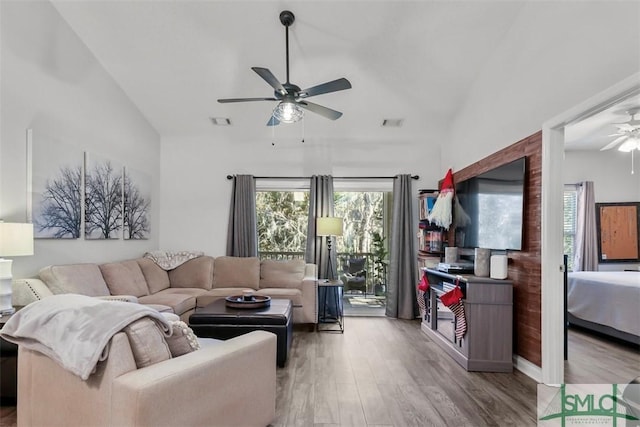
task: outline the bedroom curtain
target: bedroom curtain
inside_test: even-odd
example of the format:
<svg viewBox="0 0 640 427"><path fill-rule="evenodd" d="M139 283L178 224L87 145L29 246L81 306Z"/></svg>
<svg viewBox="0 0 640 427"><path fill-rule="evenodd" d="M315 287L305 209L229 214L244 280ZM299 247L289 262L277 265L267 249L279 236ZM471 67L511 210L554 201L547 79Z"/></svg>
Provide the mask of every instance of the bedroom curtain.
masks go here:
<svg viewBox="0 0 640 427"><path fill-rule="evenodd" d="M413 219L413 203L412 180L411 175L398 175L394 178L393 193L393 205L390 241L390 259L389 286L387 292L386 316L404 319L415 319L419 314L416 296L416 286L417 282L416 273L415 230Z"/></svg>
<svg viewBox="0 0 640 427"><path fill-rule="evenodd" d="M233 179L233 185L231 199L226 252L227 256L248 257L257 257L258 253L257 221L256 212L256 189L254 175L236 175Z"/></svg>
<svg viewBox="0 0 640 427"><path fill-rule="evenodd" d="M336 252L335 237L331 237L332 241L331 261L327 259L327 243L325 237L321 236L316 236L316 217L330 217L334 215L334 198L333 177L330 175L313 175L310 180L309 210L307 238L305 256L306 263L313 263L317 265L318 278L326 278L326 274L328 266L328 262L332 262L335 272L336 258Z"/></svg>
<svg viewBox="0 0 640 427"><path fill-rule="evenodd" d="M594 185L593 181L586 181L579 184L577 194L576 236L573 266L573 271L598 271L597 241L596 214L595 208Z"/></svg>

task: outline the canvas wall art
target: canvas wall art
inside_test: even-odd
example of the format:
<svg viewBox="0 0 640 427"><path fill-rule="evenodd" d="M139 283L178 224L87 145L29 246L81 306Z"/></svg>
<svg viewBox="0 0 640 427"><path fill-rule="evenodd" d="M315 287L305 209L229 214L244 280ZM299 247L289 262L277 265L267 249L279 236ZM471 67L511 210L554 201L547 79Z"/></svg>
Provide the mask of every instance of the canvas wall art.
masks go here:
<svg viewBox="0 0 640 427"><path fill-rule="evenodd" d="M43 135L34 134L34 141L28 140L28 151L31 155L32 174L29 191L31 200L31 216L33 221L35 238L76 239L80 237L81 229L81 218L82 177L83 151L73 145L49 138Z"/></svg>
<svg viewBox="0 0 640 427"><path fill-rule="evenodd" d="M89 240L98 239L119 239L122 233L123 187L123 167L119 162L93 153L85 153L85 239Z"/></svg>
<svg viewBox="0 0 640 427"><path fill-rule="evenodd" d="M125 167L124 171L123 216L124 240L139 240L148 239L150 235L150 211L152 183L151 177L145 173Z"/></svg>

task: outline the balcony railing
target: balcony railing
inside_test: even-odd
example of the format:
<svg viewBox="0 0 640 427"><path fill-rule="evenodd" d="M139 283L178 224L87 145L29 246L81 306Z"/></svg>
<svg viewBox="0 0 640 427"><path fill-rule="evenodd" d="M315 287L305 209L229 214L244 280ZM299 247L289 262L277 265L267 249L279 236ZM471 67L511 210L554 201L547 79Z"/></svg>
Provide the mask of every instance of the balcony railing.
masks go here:
<svg viewBox="0 0 640 427"><path fill-rule="evenodd" d="M348 260L352 258L366 258L365 268L367 280L366 284L367 288L367 293L373 293L373 285L374 257L372 253L366 252L349 253L341 252L337 252L337 270L336 275L340 278L344 273ZM290 252L268 251L259 252L259 258L262 259L281 260L304 259L304 252ZM319 272L319 276L324 276L324 272Z"/></svg>

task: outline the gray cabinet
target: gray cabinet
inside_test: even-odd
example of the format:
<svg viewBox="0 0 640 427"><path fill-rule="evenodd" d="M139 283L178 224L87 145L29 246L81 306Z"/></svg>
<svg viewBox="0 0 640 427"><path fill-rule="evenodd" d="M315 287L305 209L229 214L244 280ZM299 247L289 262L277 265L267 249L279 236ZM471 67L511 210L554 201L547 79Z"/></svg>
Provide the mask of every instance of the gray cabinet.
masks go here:
<svg viewBox="0 0 640 427"><path fill-rule="evenodd" d="M513 316L513 283L508 280L498 280L470 275L454 275L425 267L422 273L427 275L430 285L429 291L425 295L426 312L421 327L422 331L449 354L459 364L468 371L511 372L513 368L512 354ZM463 292L463 303L466 320L467 330L461 339L456 338L456 317L453 312L443 305L439 298L451 287L457 284Z"/></svg>

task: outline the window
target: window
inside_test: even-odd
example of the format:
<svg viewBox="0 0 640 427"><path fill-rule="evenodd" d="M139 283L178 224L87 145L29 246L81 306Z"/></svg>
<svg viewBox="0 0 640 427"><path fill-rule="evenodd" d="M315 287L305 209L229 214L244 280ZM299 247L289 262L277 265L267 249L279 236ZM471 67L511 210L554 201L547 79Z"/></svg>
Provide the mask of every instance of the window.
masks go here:
<svg viewBox="0 0 640 427"><path fill-rule="evenodd" d="M564 192L564 229L563 233L564 241L564 253L568 258L567 262L568 266L568 271L572 271L573 267L573 261L575 248L576 228L577 204L577 185L565 185Z"/></svg>
<svg viewBox="0 0 640 427"><path fill-rule="evenodd" d="M371 252L372 239L375 232L384 235L384 225L383 221L384 205L384 192L361 192L352 191L348 192L334 192L335 206L334 210L335 216L343 218L343 237L337 241L337 247L338 253L359 254Z"/></svg>
<svg viewBox="0 0 640 427"><path fill-rule="evenodd" d="M308 220L309 190L281 190L279 191L256 191L256 205L258 237L258 251L260 259L289 259L304 258L306 242Z"/></svg>

